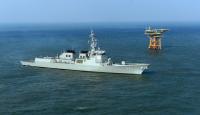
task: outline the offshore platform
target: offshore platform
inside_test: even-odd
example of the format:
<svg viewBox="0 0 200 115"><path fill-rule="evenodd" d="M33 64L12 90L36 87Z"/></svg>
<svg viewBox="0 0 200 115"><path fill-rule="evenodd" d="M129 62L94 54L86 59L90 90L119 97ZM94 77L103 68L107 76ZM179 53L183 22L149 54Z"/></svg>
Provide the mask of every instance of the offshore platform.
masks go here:
<svg viewBox="0 0 200 115"><path fill-rule="evenodd" d="M146 35L150 38L149 45L149 49L158 50L160 50L162 48L162 44L161 40L163 36L163 33L169 30L167 29L153 29L150 27L145 30L145 35Z"/></svg>

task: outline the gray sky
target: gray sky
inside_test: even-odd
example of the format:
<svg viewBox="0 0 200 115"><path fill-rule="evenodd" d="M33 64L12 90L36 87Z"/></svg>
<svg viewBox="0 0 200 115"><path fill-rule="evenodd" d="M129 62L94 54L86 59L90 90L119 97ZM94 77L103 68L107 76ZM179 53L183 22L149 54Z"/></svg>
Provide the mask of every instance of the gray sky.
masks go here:
<svg viewBox="0 0 200 115"><path fill-rule="evenodd" d="M200 0L0 0L0 23L60 23L81 22L200 22Z"/></svg>

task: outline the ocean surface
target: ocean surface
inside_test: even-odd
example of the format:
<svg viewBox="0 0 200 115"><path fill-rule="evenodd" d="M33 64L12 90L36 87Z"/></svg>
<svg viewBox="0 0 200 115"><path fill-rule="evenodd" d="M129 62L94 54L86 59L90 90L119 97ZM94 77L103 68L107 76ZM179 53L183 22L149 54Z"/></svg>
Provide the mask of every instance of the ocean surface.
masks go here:
<svg viewBox="0 0 200 115"><path fill-rule="evenodd" d="M22 25L18 24L4 24L0 26L0 115L80 115L141 115L155 115L159 114L164 115L196 115L200 114L200 40L200 25L190 24L153 24L151 26L168 28L170 30L164 34L163 45L163 49L158 52L153 52L148 50L148 39L144 34L144 30L147 25L143 24L102 24L97 25L77 24L76 25L70 24L26 24ZM20 60L32 59L38 56L55 56L63 51L67 49L73 49L78 51L82 49L85 50L88 48L88 37L91 28L95 31L98 40L99 46L107 51L107 55L112 58L115 62L120 62L120 60L125 60L129 62L144 63L152 64L147 71L142 75L128 75L118 74L96 73L42 68L30 67L24 67L19 64Z"/></svg>

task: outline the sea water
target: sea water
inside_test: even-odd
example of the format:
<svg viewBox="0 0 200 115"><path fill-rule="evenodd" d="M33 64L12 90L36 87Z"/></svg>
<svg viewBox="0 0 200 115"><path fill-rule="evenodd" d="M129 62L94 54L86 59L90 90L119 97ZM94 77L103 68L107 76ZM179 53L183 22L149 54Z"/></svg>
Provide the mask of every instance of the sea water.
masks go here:
<svg viewBox="0 0 200 115"><path fill-rule="evenodd" d="M200 58L200 25L180 24L166 24L152 25L155 27L163 27L171 30L164 34L162 41L162 51L153 52L148 49L148 44L149 40L144 34L144 30L147 25L143 24L111 24L97 25L93 26L89 24L84 25L74 24L43 24L7 25L5 24L0 26L0 115L13 114L17 115L32 114L38 115L43 114L53 115L57 114L88 115L93 115L97 114L101 115L134 114L188 114L200 114ZM106 51L107 55L117 62L124 60L128 62L141 63L147 63L151 64L148 70L142 75L130 75L118 74L96 73L42 68L32 67L24 67L20 65L20 60L33 59L37 56L55 56L68 49L73 49L77 51L88 49L88 37L91 27L95 32L98 40L99 46Z"/></svg>

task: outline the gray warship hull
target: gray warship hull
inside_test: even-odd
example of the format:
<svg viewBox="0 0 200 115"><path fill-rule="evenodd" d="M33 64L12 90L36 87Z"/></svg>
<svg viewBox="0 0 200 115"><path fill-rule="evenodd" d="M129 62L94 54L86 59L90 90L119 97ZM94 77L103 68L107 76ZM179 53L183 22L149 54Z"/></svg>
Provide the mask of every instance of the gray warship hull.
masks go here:
<svg viewBox="0 0 200 115"><path fill-rule="evenodd" d="M129 65L120 65L116 64L108 65L102 65L98 66L94 65L75 64L58 63L50 63L42 62L26 61L21 61L21 64L25 66L32 66L36 67L51 68L58 69L75 70L80 71L95 72L112 73L130 74L142 74L144 70L148 68L149 64L133 63Z"/></svg>

